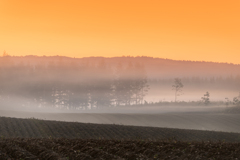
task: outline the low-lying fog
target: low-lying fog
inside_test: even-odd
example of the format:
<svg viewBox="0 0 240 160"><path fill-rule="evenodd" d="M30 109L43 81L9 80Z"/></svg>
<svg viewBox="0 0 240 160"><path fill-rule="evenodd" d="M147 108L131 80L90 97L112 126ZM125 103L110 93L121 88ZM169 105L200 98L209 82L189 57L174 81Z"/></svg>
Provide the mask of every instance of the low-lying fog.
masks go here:
<svg viewBox="0 0 240 160"><path fill-rule="evenodd" d="M239 90L240 86L239 65L211 63L203 62L180 62L162 59L146 58L131 58L127 57L117 58L86 58L80 59L61 57L14 57L9 56L0 58L0 116L23 118L34 118L50 120L83 122L88 123L102 123L177 128L211 130L234 132L240 132L239 126L240 118L239 114L225 114L223 110L228 107L240 102ZM234 102L232 98L236 98Z"/></svg>
<svg viewBox="0 0 240 160"><path fill-rule="evenodd" d="M177 96L177 103L174 102L175 98L174 90L172 90L171 86L157 86L150 88L148 93L143 100L133 102L127 105L127 98L124 105L124 103L110 105L109 97L104 96L105 90L91 91L93 93L98 93L86 96L86 94L79 93L73 94L67 90L55 92L52 94L43 93L44 97L39 99L20 96L12 95L4 95L0 97L0 116L22 118L35 118L45 120L67 121L88 123L111 124L142 126L161 127L173 128L192 129L216 131L235 132L240 132L240 114L227 114L223 112L226 108L231 106L233 97L238 97L238 93L237 90L229 90L210 88L188 87L187 85L182 89L184 94ZM202 98L205 95L207 90L209 94L209 102L207 105ZM88 103L79 103L78 104L86 107L80 107L70 108L70 106L76 106L74 102L80 102L84 101ZM95 100L92 104L84 99L94 100L88 97L93 95ZM76 100L74 96L78 97Z"/></svg>
<svg viewBox="0 0 240 160"><path fill-rule="evenodd" d="M11 99L6 101L1 100L0 110L13 111L31 112L42 113L119 113L124 114L133 113L140 114L152 114L175 113L181 113L186 112L184 113L204 112L202 113L209 112L221 112L227 107L225 101L214 101L208 105L204 105L204 102L200 101L181 101L177 102L169 101L161 101L158 103L149 103L140 105L130 105L112 106L104 107L106 106L101 107L87 108L89 107L84 108L72 109L67 107L62 107L60 108L51 106L47 104L43 106L43 105L33 100L26 99L19 97L11 97ZM184 99L179 97L180 100ZM3 116L5 115L0 115Z"/></svg>
<svg viewBox="0 0 240 160"><path fill-rule="evenodd" d="M176 107L170 107L171 112L163 113L159 112L157 108L151 108L151 113L148 113L146 107L140 112L135 113L131 112L127 109L121 110L122 113L62 113L58 112L58 113L51 112L47 113L39 112L30 112L18 111L0 110L0 116L22 118L35 118L45 120L69 121L74 122L92 123L105 124L115 124L124 125L143 126L160 127L173 128L192 129L203 130L218 131L231 132L240 132L239 121L240 123L240 118L239 114L227 114L216 112L211 112L213 108L209 109L202 109L198 108L193 112L176 112ZM203 112L203 111L211 110L208 112ZM155 112L153 115L153 110ZM186 108L182 109L185 110ZM125 113L122 112L125 111Z"/></svg>
<svg viewBox="0 0 240 160"><path fill-rule="evenodd" d="M51 120L77 122L89 123L108 124L130 125L137 126L165 127L170 128L195 129L200 130L220 131L231 132L240 132L239 121L240 123L240 118L239 114L226 114L222 112L227 106L203 106L205 105L197 106L177 106L172 105L162 106L129 106L113 107L97 109L87 110L65 110L55 109L47 107L43 108L38 106L34 107L23 106L19 107L12 107L15 106L19 106L21 100L16 98L14 103L11 105L5 106L1 104L0 116L8 117L25 118L33 118L45 120Z"/></svg>

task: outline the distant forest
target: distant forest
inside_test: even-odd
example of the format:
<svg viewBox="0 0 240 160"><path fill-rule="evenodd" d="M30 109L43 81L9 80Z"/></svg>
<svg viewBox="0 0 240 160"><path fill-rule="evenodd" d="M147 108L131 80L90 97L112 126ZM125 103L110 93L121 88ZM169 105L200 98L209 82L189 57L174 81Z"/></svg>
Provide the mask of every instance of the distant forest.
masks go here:
<svg viewBox="0 0 240 160"><path fill-rule="evenodd" d="M167 85L171 86L173 82L173 78L177 77L181 78L184 84L195 85L222 85L229 87L240 88L240 65L227 64L223 63L201 62L176 61L145 57L126 57L104 58L100 57L80 58L71 58L58 56L52 57L38 57L36 56L14 57L6 55L0 58L0 100L3 104L11 101L15 96L24 100L21 105L29 106L34 105L42 107L47 107L70 109L87 109L126 105L136 105L144 103L144 98L155 85Z"/></svg>

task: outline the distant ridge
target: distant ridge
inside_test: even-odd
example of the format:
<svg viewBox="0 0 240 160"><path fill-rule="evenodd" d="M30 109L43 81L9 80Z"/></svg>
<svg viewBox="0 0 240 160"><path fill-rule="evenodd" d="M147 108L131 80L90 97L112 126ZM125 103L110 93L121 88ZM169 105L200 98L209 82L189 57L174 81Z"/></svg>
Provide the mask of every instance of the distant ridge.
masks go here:
<svg viewBox="0 0 240 160"><path fill-rule="evenodd" d="M53 56L48 56L42 55L44 56L31 55L27 55L25 56L9 56L7 57L16 58L57 58L74 59L116 59L121 58L119 59L124 58L131 58L135 59L144 58L154 59L170 61L181 62L190 62L190 63L192 62L203 63L226 64L236 65L240 65L240 64L237 64L225 62L220 62L206 61L202 61L186 60L177 60L166 58L155 57L145 56L123 56L109 57L97 56L93 56L78 58L66 56L61 56L57 55ZM0 57L1 58L4 56Z"/></svg>
<svg viewBox="0 0 240 160"><path fill-rule="evenodd" d="M109 58L101 57L94 57L74 58L62 56L43 56L39 57L39 56L28 55L23 57L18 56L6 57L1 57L0 62L5 60L6 58L11 59L12 62L17 63L22 62L26 64L35 65L43 64L47 65L51 62L55 62L58 63L59 61L70 64L74 62L79 65L86 64L93 66L95 66L103 60L107 67L112 68L112 70L116 69L117 65L120 64L126 67L130 63L134 64L139 63L144 65L148 78L153 79L165 78L165 79L169 78L182 77L182 78L187 77L200 77L204 78L221 77L240 76L240 64L224 63L215 62L195 61L185 61L166 59L161 58L145 57L132 57L128 56L122 57L113 57Z"/></svg>

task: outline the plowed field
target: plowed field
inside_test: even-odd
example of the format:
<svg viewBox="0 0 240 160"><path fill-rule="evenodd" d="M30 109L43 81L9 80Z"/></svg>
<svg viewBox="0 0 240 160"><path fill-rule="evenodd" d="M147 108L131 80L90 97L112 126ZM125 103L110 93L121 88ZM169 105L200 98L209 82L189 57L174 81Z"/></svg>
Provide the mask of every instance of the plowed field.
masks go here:
<svg viewBox="0 0 240 160"><path fill-rule="evenodd" d="M79 160L104 159L110 160L115 159L127 159L131 160L138 159L184 159L188 160L199 159L232 159L237 160L240 156L240 143L224 143L220 142L216 143L208 142L194 142L162 141L154 141L132 140L98 140L66 139L23 139L18 138L14 139L4 139L0 140L0 159L11 160L11 159L54 160L62 160L75 159Z"/></svg>
<svg viewBox="0 0 240 160"><path fill-rule="evenodd" d="M117 159L141 160L150 159L184 159L188 160L197 159L232 159L237 160L240 156L240 134L238 133L219 132L194 130L174 129L167 128L145 127L99 124L69 122L49 121L33 119L24 119L0 117L0 160L31 160L67 160L71 159L76 160L84 159L88 160L95 159L104 159L108 160Z"/></svg>
<svg viewBox="0 0 240 160"><path fill-rule="evenodd" d="M194 130L179 129L163 128L151 127L129 126L119 125L101 124L81 123L71 122L49 121L33 119L24 119L12 118L0 117L0 137L5 138L13 138L17 137L26 138L70 138L93 139L97 139L101 138L108 139L148 139L154 140L170 138L174 137L178 140L187 141L205 141L209 140L214 141L220 141L235 142L240 141L240 134L238 133L219 132Z"/></svg>

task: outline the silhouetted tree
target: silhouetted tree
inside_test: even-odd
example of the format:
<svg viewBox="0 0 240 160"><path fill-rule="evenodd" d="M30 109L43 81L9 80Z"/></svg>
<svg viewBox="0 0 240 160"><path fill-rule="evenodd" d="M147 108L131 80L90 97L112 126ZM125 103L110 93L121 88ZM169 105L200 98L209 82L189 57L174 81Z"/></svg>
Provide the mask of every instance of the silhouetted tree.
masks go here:
<svg viewBox="0 0 240 160"><path fill-rule="evenodd" d="M113 77L111 69L107 67L105 62L103 58L98 64L95 69L95 75L91 75L93 76L93 79L89 80L90 99L91 107L96 107L98 108L107 107L111 106L113 97Z"/></svg>
<svg viewBox="0 0 240 160"><path fill-rule="evenodd" d="M183 94L182 91L182 89L184 85L182 83L180 78L175 78L174 81L174 85L172 85L172 89L175 90L175 102L177 102L177 97Z"/></svg>
<svg viewBox="0 0 240 160"><path fill-rule="evenodd" d="M135 74L133 86L133 92L135 99L135 104L143 103L143 100L147 93L149 88L149 85L147 83L147 78L145 70L144 65L137 63L135 66Z"/></svg>
<svg viewBox="0 0 240 160"><path fill-rule="evenodd" d="M148 91L149 87L147 83L147 78L145 70L143 65L138 63L137 62L134 66L130 61L125 69L124 70L121 64L119 63L116 70L117 74L117 77L114 84L114 89L116 105L122 105L120 104L130 105L134 103L137 104L143 103L143 100Z"/></svg>
<svg viewBox="0 0 240 160"><path fill-rule="evenodd" d="M126 93L127 89L125 84L124 86L125 77L124 76L125 69L124 71L122 64L120 62L117 66L116 71L116 77L114 81L114 96L115 102L117 106L125 103L127 94Z"/></svg>
<svg viewBox="0 0 240 160"><path fill-rule="evenodd" d="M207 105L210 103L210 98L209 100L210 95L209 92L206 92L202 98L201 98L206 106Z"/></svg>

